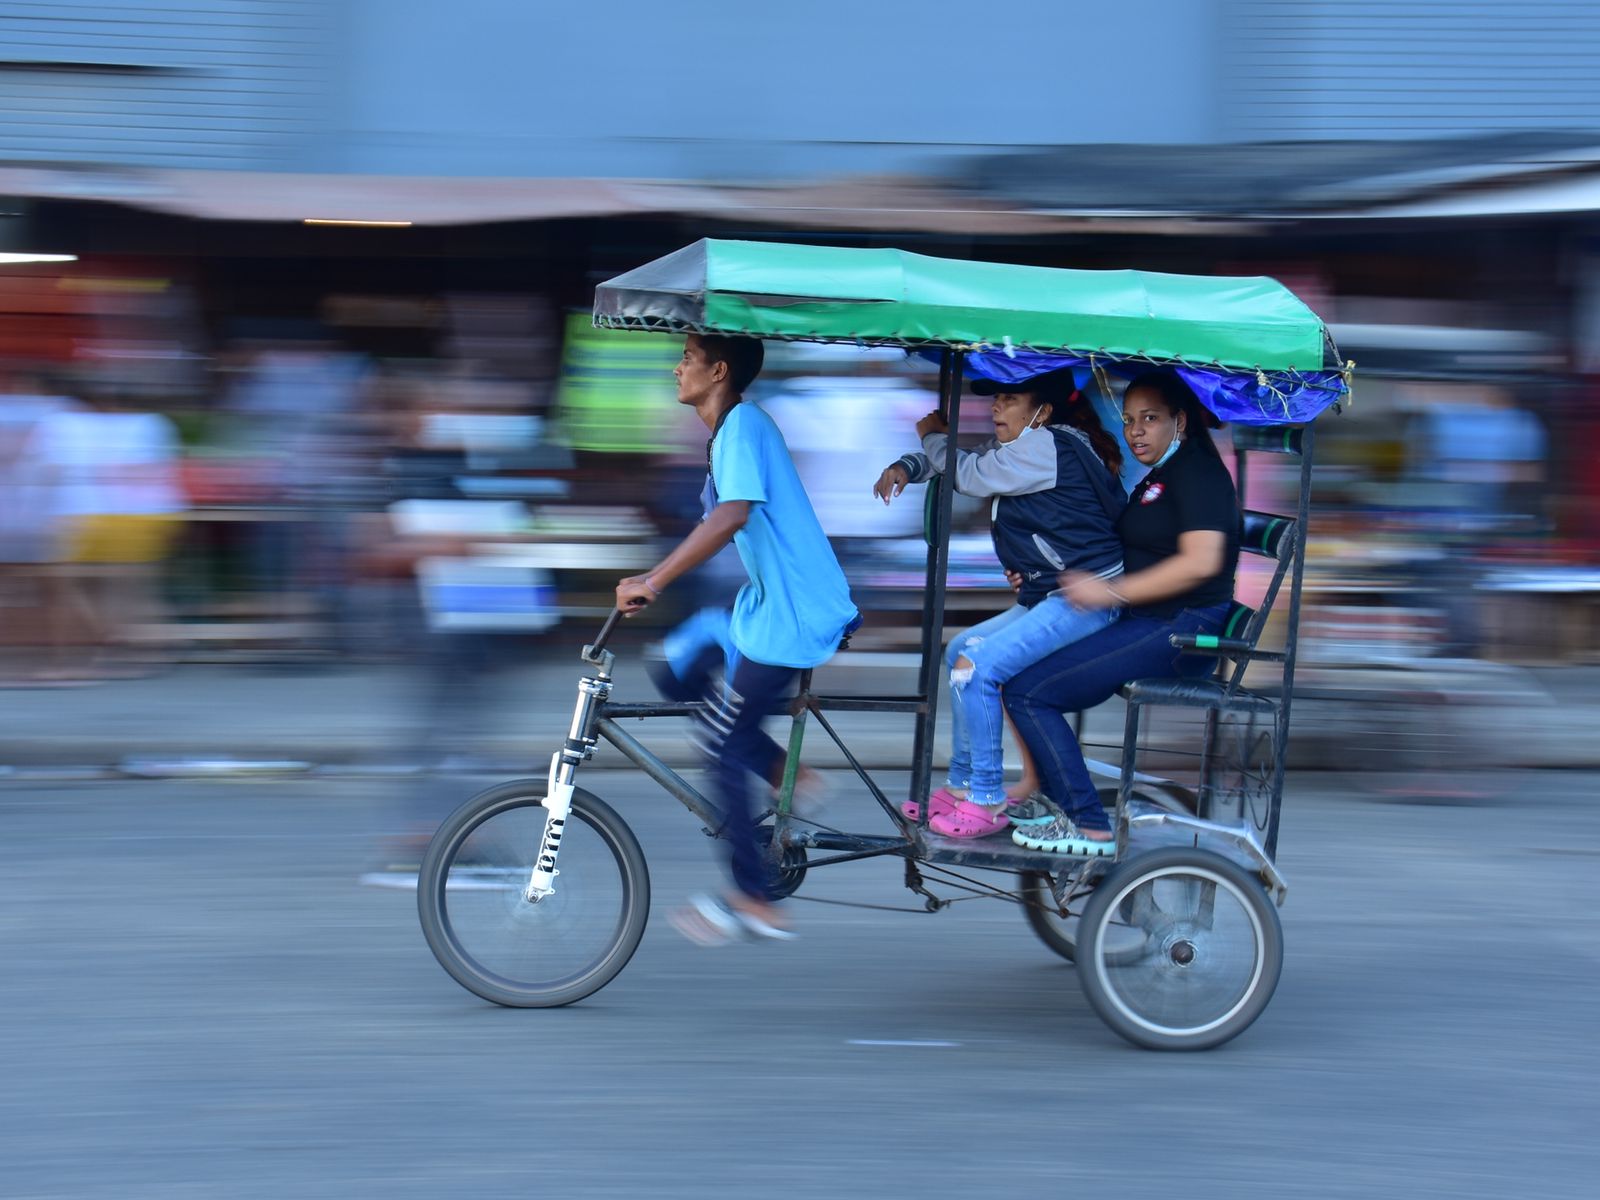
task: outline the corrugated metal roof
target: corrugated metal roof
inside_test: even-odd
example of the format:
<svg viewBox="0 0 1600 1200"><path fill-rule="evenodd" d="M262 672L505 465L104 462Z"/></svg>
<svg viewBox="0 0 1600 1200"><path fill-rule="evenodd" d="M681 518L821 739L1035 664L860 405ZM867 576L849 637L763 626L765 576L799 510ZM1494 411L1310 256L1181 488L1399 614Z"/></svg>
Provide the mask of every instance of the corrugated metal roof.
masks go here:
<svg viewBox="0 0 1600 1200"><path fill-rule="evenodd" d="M971 194L1029 209L1059 213L1207 214L1272 216L1344 212L1444 191L1600 168L1600 131L1524 133L1414 140L1314 141L1207 146L1091 145L979 157L962 166L959 177Z"/></svg>
<svg viewBox="0 0 1600 1200"><path fill-rule="evenodd" d="M9 0L0 19L0 156L13 161L85 161L165 166L272 168L288 165L316 132L319 102L324 94L327 6L310 0L29 0Z"/></svg>
<svg viewBox="0 0 1600 1200"><path fill-rule="evenodd" d="M1232 136L1245 140L1312 138L1417 138L1467 132L1600 127L1600 5L1588 0L1228 0L1222 12L1227 33L1221 93L1225 122Z"/></svg>

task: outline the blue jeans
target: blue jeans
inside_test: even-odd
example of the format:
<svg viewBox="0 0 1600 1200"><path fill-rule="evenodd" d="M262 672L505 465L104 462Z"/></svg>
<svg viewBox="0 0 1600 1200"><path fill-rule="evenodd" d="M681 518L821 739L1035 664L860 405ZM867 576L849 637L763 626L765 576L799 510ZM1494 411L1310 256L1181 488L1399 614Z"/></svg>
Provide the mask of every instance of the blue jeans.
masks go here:
<svg viewBox="0 0 1600 1200"><path fill-rule="evenodd" d="M1215 669L1216 659L1202 655L1182 655L1168 643L1174 633L1215 633L1222 627L1230 606L1225 604L1198 609L1187 609L1168 619L1126 614L1114 625L1038 661L1014 677L1004 690L1003 701L1039 770L1047 795L1058 803L1081 829L1109 830L1110 824L1066 715L1092 707L1110 698L1124 683L1141 678L1201 677Z"/></svg>
<svg viewBox="0 0 1600 1200"><path fill-rule="evenodd" d="M1031 608L1018 605L954 637L945 658L951 673L952 753L947 779L948 786L970 789L970 800L983 805L1004 804L1001 688L1037 660L1106 628L1118 619L1118 610L1086 611L1075 609L1060 596L1050 595ZM970 674L956 669L956 659L964 657L973 665Z"/></svg>
<svg viewBox="0 0 1600 1200"><path fill-rule="evenodd" d="M772 871L754 831L766 809L752 797L752 775L761 789L768 787L787 753L761 729L762 719L783 710L799 672L794 668L762 664L739 656L727 639L730 613L707 608L674 629L665 642L666 663L651 673L664 696L681 701L705 700L705 708L697 714L691 739L704 756L712 773L713 797L721 816L717 834L729 844L729 870L735 886L746 895L762 901L772 899Z"/></svg>

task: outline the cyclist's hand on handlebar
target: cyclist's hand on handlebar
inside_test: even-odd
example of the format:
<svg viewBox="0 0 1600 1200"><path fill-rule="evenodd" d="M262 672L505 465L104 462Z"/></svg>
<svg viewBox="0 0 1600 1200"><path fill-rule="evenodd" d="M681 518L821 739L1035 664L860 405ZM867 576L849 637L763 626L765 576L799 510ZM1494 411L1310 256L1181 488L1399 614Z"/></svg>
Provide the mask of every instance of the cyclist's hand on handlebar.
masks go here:
<svg viewBox="0 0 1600 1200"><path fill-rule="evenodd" d="M1013 592L1018 592L1023 581L1023 577L1019 572L1008 569L1004 572L1008 584Z"/></svg>
<svg viewBox="0 0 1600 1200"><path fill-rule="evenodd" d="M656 599L659 593L648 584L646 574L621 579L616 587L617 607L626 616L630 616L646 607Z"/></svg>
<svg viewBox="0 0 1600 1200"><path fill-rule="evenodd" d="M909 483L909 475L904 466L896 463L883 471L873 489L873 494L888 505L893 497L898 497Z"/></svg>

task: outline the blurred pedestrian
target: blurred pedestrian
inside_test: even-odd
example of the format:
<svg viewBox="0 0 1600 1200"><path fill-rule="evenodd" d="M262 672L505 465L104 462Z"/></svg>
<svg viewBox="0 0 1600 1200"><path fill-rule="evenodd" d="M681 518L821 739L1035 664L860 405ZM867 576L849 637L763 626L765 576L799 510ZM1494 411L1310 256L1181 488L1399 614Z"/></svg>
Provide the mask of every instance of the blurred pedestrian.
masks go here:
<svg viewBox="0 0 1600 1200"><path fill-rule="evenodd" d="M18 662L8 666L12 682L47 682L48 670L41 679L34 656L35 648L46 643L57 584L46 573L62 556L63 531L57 514L56 470L47 460L40 430L47 415L80 407L75 400L54 394L40 379L25 373L14 373L0 385L0 600L7 610L6 641L18 656Z"/></svg>
<svg viewBox="0 0 1600 1200"><path fill-rule="evenodd" d="M68 682L145 671L151 662L133 657L135 643L147 657L164 610L159 569L179 535L187 504L179 482L180 445L175 425L160 413L122 409L108 398L89 408L59 408L42 416L34 439L39 466L51 475L53 519L60 531L59 560L47 573L52 582L49 641L56 660L46 677Z"/></svg>
<svg viewBox="0 0 1600 1200"><path fill-rule="evenodd" d="M1416 424L1410 464L1411 477L1427 484L1431 493L1429 509L1436 523L1431 541L1444 552L1418 562L1418 571L1435 607L1444 614L1443 654L1454 657L1473 657L1481 651L1480 601L1477 591L1485 551L1497 539L1515 531L1525 522L1543 480L1547 446L1543 428L1532 414L1517 406L1508 392L1498 386L1443 386L1432 393Z"/></svg>

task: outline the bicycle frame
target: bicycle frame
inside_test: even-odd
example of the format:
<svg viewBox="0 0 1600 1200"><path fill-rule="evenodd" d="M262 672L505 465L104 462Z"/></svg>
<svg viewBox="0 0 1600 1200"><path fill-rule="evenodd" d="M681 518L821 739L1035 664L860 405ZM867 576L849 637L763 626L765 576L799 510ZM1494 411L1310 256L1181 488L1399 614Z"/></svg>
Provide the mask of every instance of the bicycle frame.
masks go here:
<svg viewBox="0 0 1600 1200"><path fill-rule="evenodd" d="M928 805L919 803L929 794L938 699L943 690L943 626L957 438L949 437L945 467L938 476L928 535L926 602L921 615L919 689L915 696L825 696L811 692L812 671L804 670L789 714L792 720L784 777L779 792L769 853L776 864L792 848L830 850L829 856L807 860L806 868L875 857L898 856L907 860L907 885L925 896L916 862L1052 876L1058 905L1063 908L1109 867L1107 860L1066 858L978 841L929 843ZM557 857L577 771L603 739L694 814L712 836L720 835L722 818L717 805L621 726L622 720L696 716L705 702L611 703L613 654L604 648L623 613L613 610L593 645L585 646L581 660L598 669L580 680L572 721L562 748L552 756L549 777L549 817L538 859L524 893L531 903L553 893ZM856 834L798 825L790 813L805 726L815 719L897 830L896 834ZM847 746L825 714L850 711L901 712L913 716L915 728L908 798L920 806L915 820L902 814ZM1276 765L1271 785L1271 822L1264 847L1211 823L1204 812L1198 818L1166 813L1145 813L1140 822L1165 824L1197 834L1221 835L1227 852L1261 875L1281 901L1284 885L1273 864L1282 789L1288 703L1275 734ZM940 408L953 432L958 428L963 354L947 349L941 357ZM1137 739L1125 744L1114 821L1117 829L1127 833L1132 783L1141 777L1133 765ZM1290 592L1287 679L1292 679L1304 550L1303 539L1296 550ZM1309 443L1302 464L1299 516L1302 531L1307 517L1310 469ZM1212 737L1208 722L1206 753Z"/></svg>

